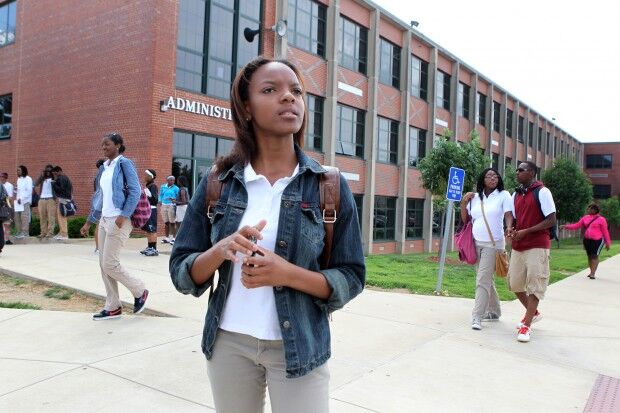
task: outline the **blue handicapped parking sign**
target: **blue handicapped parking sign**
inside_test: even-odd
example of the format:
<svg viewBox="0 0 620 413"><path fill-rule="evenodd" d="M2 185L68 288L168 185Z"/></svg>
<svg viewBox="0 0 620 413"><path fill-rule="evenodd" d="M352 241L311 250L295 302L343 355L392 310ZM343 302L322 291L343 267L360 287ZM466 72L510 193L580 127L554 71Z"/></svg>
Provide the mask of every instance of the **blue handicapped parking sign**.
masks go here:
<svg viewBox="0 0 620 413"><path fill-rule="evenodd" d="M446 199L450 201L460 201L462 197L463 186L464 186L465 171L462 169L454 167L451 167L449 172L447 186L446 195Z"/></svg>

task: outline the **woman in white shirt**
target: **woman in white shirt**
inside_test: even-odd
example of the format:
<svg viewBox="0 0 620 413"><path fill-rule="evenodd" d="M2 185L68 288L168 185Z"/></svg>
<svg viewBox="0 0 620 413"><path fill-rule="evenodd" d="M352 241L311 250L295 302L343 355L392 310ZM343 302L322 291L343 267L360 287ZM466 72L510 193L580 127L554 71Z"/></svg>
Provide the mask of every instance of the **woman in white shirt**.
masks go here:
<svg viewBox="0 0 620 413"><path fill-rule="evenodd" d="M31 208L30 208L32 200L33 184L32 178L28 174L28 169L23 165L19 165L17 168L17 186L14 205L15 217L16 238L23 238L29 236L29 228L31 216Z"/></svg>
<svg viewBox="0 0 620 413"><path fill-rule="evenodd" d="M475 296L475 304L472 313L472 329L477 330L482 328L481 321L497 321L501 315L500 303L495 286L493 275L495 268L496 249L505 249L504 226L504 219L508 228L512 227L512 199L508 191L505 191L502 177L495 168L487 168L481 174L477 182L476 193L469 192L464 195L461 202L461 219L465 223L471 218L473 222L472 231L478 254L478 263ZM488 224L488 230L483 216L482 205L484 205L484 215ZM494 238L490 237L489 229Z"/></svg>

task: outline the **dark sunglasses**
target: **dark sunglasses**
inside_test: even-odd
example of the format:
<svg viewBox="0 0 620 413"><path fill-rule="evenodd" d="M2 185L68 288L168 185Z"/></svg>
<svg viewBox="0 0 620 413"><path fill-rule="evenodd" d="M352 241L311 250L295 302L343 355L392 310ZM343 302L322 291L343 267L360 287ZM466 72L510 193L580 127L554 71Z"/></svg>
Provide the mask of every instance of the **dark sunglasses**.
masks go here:
<svg viewBox="0 0 620 413"><path fill-rule="evenodd" d="M522 172L524 172L528 170L529 169L521 168L517 168L516 171L517 173Z"/></svg>

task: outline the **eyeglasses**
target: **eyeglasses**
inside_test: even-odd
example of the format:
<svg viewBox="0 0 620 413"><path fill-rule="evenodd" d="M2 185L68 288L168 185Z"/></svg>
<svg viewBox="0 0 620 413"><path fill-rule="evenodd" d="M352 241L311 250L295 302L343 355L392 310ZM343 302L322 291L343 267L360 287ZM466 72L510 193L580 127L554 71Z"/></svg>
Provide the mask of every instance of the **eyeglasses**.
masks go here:
<svg viewBox="0 0 620 413"><path fill-rule="evenodd" d="M495 180L499 179L498 175L494 174L490 175L486 175L485 178L486 179L495 179Z"/></svg>
<svg viewBox="0 0 620 413"><path fill-rule="evenodd" d="M516 171L517 173L522 172L524 172L528 170L529 169L521 168L517 168Z"/></svg>

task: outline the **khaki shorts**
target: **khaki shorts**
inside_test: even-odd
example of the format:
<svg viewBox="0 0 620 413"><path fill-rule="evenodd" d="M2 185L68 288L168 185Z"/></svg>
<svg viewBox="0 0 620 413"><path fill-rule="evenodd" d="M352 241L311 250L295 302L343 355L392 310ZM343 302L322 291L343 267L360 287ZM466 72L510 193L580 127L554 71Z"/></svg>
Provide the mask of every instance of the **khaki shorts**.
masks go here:
<svg viewBox="0 0 620 413"><path fill-rule="evenodd" d="M524 292L529 295L533 294L541 301L544 297L549 280L549 262L550 250L542 248L535 248L524 251L520 251L512 250L507 280L509 290L513 292Z"/></svg>
<svg viewBox="0 0 620 413"><path fill-rule="evenodd" d="M161 207L161 212L164 224L165 223L175 223L176 219L175 209L175 205L171 204L162 204Z"/></svg>

